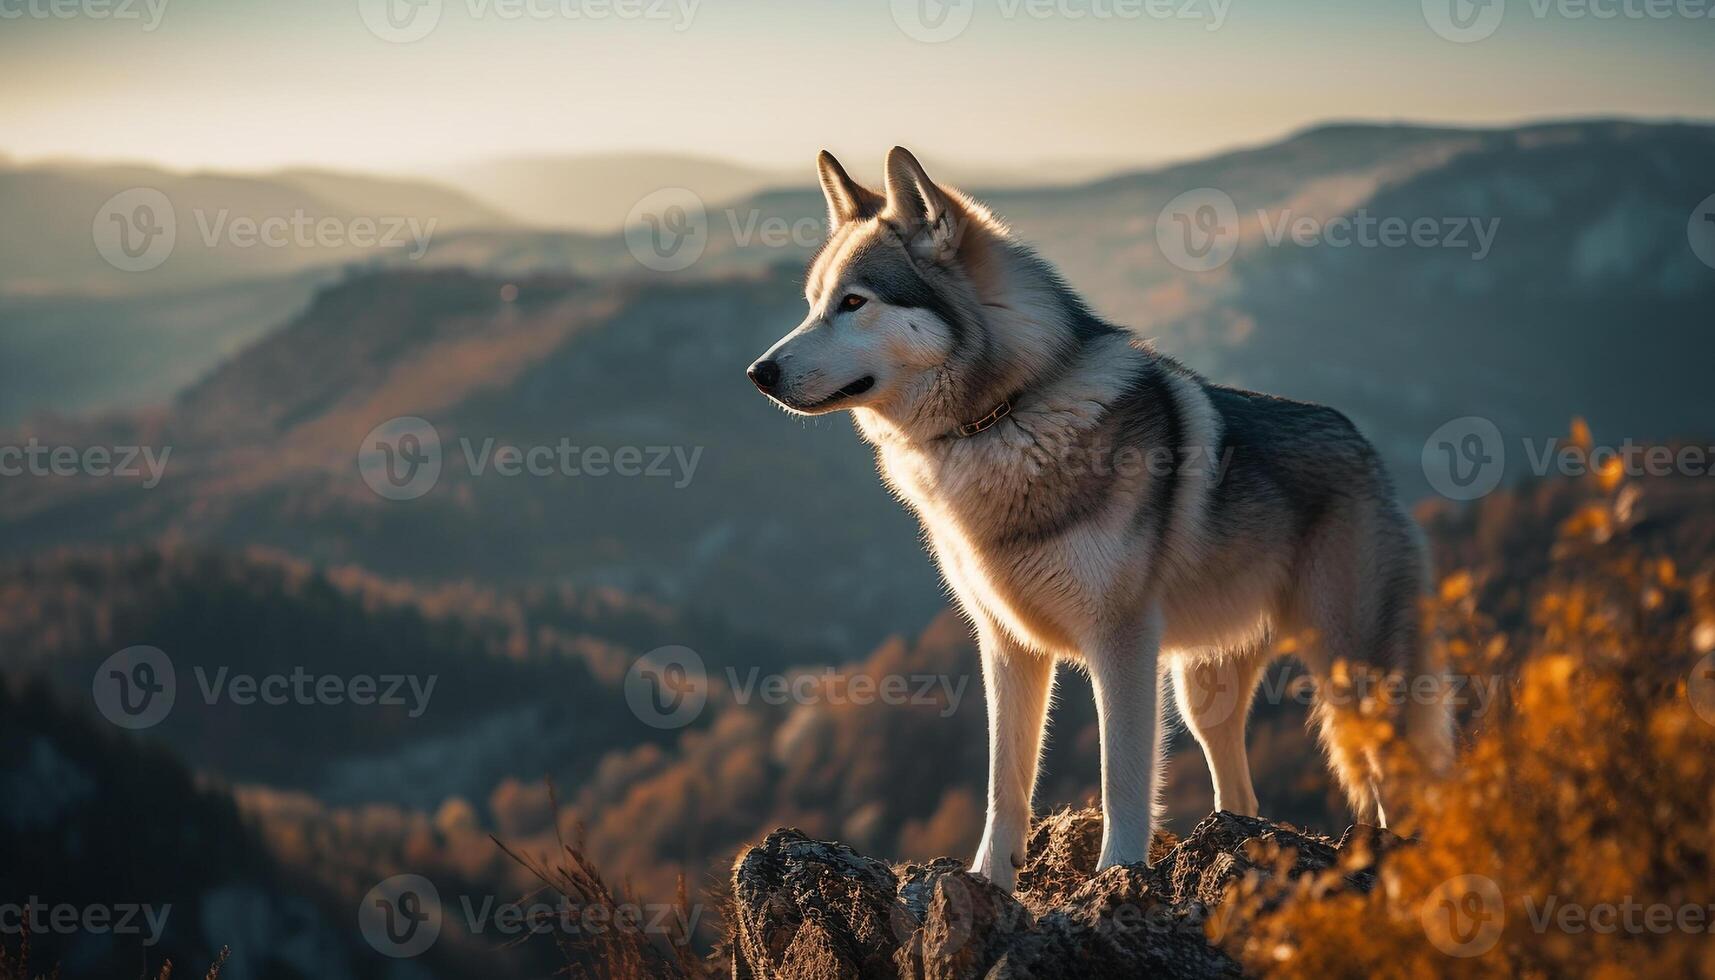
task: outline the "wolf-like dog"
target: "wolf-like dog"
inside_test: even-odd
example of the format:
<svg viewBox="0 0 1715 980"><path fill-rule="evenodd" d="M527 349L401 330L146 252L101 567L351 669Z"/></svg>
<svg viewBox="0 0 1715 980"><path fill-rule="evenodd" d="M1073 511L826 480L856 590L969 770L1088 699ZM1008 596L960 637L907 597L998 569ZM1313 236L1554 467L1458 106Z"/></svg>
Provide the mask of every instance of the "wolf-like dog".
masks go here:
<svg viewBox="0 0 1715 980"><path fill-rule="evenodd" d="M883 194L860 185L825 151L817 161L830 232L807 270L808 317L748 367L754 385L785 409L803 416L850 410L888 485L916 513L950 589L973 624L980 648L989 724L989 786L985 827L971 869L1010 891L1024 856L1039 754L1057 661L1081 665L1091 677L1099 718L1103 838L1098 867L1148 861L1163 740L1162 696L1170 676L1182 718L1205 752L1218 808L1256 816L1244 724L1255 688L1279 636L1313 636L1297 653L1318 684L1316 716L1332 767L1360 820L1383 824L1401 789L1354 704L1329 696L1338 679L1375 675L1410 693L1385 716L1429 773L1446 769L1453 750L1445 678L1420 637L1420 600L1429 573L1418 529L1400 508L1375 451L1344 416L1333 409L1214 385L1094 313L1051 268L978 202L932 180L910 152L895 147L887 157Z"/></svg>

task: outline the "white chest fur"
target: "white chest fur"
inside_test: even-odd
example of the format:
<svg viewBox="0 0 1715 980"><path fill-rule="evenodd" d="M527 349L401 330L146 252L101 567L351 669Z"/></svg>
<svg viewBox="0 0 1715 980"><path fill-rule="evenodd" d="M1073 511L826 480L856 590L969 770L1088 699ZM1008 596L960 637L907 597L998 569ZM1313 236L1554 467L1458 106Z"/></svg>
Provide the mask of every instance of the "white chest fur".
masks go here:
<svg viewBox="0 0 1715 980"><path fill-rule="evenodd" d="M1124 532L1113 519L1085 521L1063 533L1033 540L1013 536L1015 520L1043 479L1042 467L1056 463L1022 451L1020 443L1036 444L1028 432L1014 430L987 440L959 440L926 447L884 446L878 458L884 478L918 515L945 578L970 615L986 618L1022 644L1047 652L1076 657L1088 639L1088 627L1099 619L1104 596L1123 572L1123 552L1113 539ZM1115 497L1116 514L1125 500Z"/></svg>

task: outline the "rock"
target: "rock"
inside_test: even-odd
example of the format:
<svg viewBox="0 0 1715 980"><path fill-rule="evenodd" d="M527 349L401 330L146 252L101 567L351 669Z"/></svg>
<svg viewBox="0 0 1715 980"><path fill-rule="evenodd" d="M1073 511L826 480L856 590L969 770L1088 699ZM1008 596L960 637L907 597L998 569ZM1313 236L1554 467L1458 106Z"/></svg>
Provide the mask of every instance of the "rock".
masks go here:
<svg viewBox="0 0 1715 980"><path fill-rule="evenodd" d="M1091 977L1240 977L1237 963L1205 940L1200 914L1190 914L1165 902L1152 872L1140 865L1110 868L1089 881L1070 896L1063 907L1039 919L1036 928L1014 940L986 977L990 980L1055 980Z"/></svg>
<svg viewBox="0 0 1715 980"><path fill-rule="evenodd" d="M734 920L731 924L736 977L779 978L783 980L876 980L895 977L893 955L900 943L896 918L909 916L897 899L897 878L886 864L859 854L843 844L812 840L793 828L776 831L741 857L734 871Z"/></svg>
<svg viewBox="0 0 1715 980"><path fill-rule="evenodd" d="M1018 873L1017 884L1020 900L1039 914L1046 914L1063 904L1066 899L1094 875L1101 847L1102 825L1098 810L1060 810L1036 822L1027 841L1027 860ZM1089 813L1095 813L1095 819L1085 818Z"/></svg>
<svg viewBox="0 0 1715 980"><path fill-rule="evenodd" d="M1216 812L1205 818L1156 868L1166 881L1172 901L1179 904L1195 901L1212 908L1220 903L1229 884L1253 870L1266 873L1278 870L1282 858L1290 862L1288 874L1292 877L1333 867L1337 860L1337 848L1327 839L1309 835L1289 826L1226 812Z"/></svg>
<svg viewBox="0 0 1715 980"><path fill-rule="evenodd" d="M1095 871L1102 834L1098 809L1060 811L1034 826L1014 897L951 858L893 868L837 842L814 841L796 830L780 829L743 855L735 867L731 942L735 979L752 980L831 978L921 978L932 980L1042 980L1151 976L1241 977L1237 963L1208 939L1205 924L1231 893L1233 882L1317 874L1327 887L1367 890L1375 885L1374 863L1405 842L1385 831L1362 827L1349 830L1338 842L1281 824L1224 812L1209 815L1182 841L1160 834L1150 850L1155 867L1135 865Z"/></svg>

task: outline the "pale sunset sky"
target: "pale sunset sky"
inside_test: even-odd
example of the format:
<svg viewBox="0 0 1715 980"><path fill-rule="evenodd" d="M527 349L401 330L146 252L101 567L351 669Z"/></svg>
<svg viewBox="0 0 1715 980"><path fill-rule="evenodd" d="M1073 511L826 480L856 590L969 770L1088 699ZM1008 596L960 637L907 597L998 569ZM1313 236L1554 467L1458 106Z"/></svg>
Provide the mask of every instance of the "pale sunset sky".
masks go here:
<svg viewBox="0 0 1715 980"><path fill-rule="evenodd" d="M1715 119L1715 21L1708 0L1681 0L1667 17L1647 16L1641 0L1353 0L452 0L0 0L0 152L24 160L61 156L243 171L304 164L364 170L429 172L484 158L526 154L652 151L709 155L769 166L800 166L821 146L861 156L904 142L940 159L1001 166L1061 159L1146 164L1264 141L1326 119L1502 124L1542 118L1607 115ZM1431 27L1436 5L1457 4L1463 21L1503 13L1481 40L1456 44ZM946 28L948 17L969 19L951 40L928 44L911 33Z"/></svg>

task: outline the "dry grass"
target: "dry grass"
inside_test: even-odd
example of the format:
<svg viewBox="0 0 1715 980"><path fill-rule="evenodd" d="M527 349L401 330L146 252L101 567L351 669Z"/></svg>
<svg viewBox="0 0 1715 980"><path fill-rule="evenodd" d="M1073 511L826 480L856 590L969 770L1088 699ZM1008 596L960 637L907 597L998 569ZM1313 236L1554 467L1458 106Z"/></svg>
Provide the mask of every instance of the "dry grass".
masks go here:
<svg viewBox="0 0 1715 980"><path fill-rule="evenodd" d="M637 911L647 908L627 886L616 897L585 853L582 824L578 825L575 843L569 844L555 832L558 849L554 857L533 858L519 854L496 837L494 843L573 910L597 910L593 920L607 924L601 928L557 931L554 935L567 962L566 975L593 980L705 980L714 974L694 950L692 930L684 924L694 921L684 876L679 877L672 915L637 917ZM549 786L554 812L559 813L559 802Z"/></svg>
<svg viewBox="0 0 1715 980"><path fill-rule="evenodd" d="M18 950L15 955L6 945L0 945L0 980L58 980L60 972L57 966L48 974L34 973L31 964L32 956L30 932L26 921L21 931Z"/></svg>
<svg viewBox="0 0 1715 980"><path fill-rule="evenodd" d="M31 938L27 922L21 928L18 952L14 955L5 945L0 945L0 980L58 980L61 974L58 964L47 974L36 972L32 966ZM231 951L223 947L205 974L205 980L218 980ZM165 960L153 976L153 980L170 980L173 974L172 960ZM150 980L149 970L145 965L140 974L140 980Z"/></svg>

